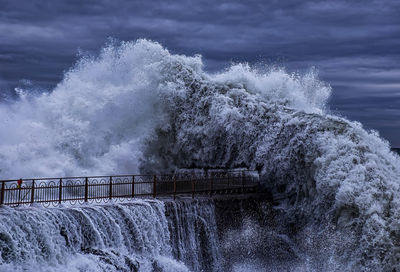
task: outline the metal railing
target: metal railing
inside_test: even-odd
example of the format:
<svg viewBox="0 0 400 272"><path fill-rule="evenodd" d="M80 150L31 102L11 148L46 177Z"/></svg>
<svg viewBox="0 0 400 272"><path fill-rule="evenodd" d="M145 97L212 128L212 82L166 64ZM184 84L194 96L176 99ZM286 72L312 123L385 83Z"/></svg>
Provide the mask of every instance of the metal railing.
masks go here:
<svg viewBox="0 0 400 272"><path fill-rule="evenodd" d="M207 195L245 192L253 190L258 184L258 180L255 175L247 171L231 171L227 172L217 172L198 175L191 173L187 173L171 175L129 175L107 176L77 177L25 179L0 181L0 205L18 206L39 203L45 206L53 205L56 206L62 203L68 202L72 204L89 202L94 203L106 202L112 199L126 200L138 197L146 197L171 196L175 199L177 195L191 195L192 197L203 194Z"/></svg>

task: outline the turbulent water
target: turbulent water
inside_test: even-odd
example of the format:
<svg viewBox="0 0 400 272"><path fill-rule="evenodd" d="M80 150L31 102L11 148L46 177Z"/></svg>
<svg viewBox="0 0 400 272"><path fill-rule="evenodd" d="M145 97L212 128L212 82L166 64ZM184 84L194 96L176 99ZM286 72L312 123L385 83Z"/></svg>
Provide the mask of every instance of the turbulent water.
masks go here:
<svg viewBox="0 0 400 272"><path fill-rule="evenodd" d="M128 204L116 204L88 207L42 209L38 208L6 209L0 210L0 246L1 252L0 271L155 271L217 271L218 253L213 206L206 203L200 206L196 204L183 206L186 202L181 202L179 207L176 203L167 211L171 214L166 218L164 202L156 201L142 201L138 200ZM201 254L200 245L205 253Z"/></svg>
<svg viewBox="0 0 400 272"><path fill-rule="evenodd" d="M261 70L253 69L244 64L233 65L225 71L214 74L204 73L200 56L189 57L171 54L159 44L144 40L106 46L99 56L83 58L65 76L51 94L31 95L28 90L19 90L20 97L17 102L0 105L0 174L2 178L148 172L171 172L180 168L224 168L245 167L260 171L264 186L272 192L276 207L282 210L290 240L300 251L306 252L310 261L327 270L349 270L392 271L400 266L400 166L398 156L390 152L389 145L374 132L366 132L360 124L330 114L324 107L331 91L329 86L318 80L314 71L304 75L288 74L282 69L273 68ZM175 246L160 255L169 256L169 252L178 250Z"/></svg>
<svg viewBox="0 0 400 272"><path fill-rule="evenodd" d="M278 219L280 212L273 210L269 202L261 198L207 199L194 200L185 198L176 200L137 200L121 203L112 203L94 206L85 205L76 207L43 208L39 206L20 208L5 208L0 210L0 271L78 271L82 272L113 271L125 272L132 271L173 272L186 271L226 271L232 272L297 270L306 271L307 258L298 252L295 245L285 233L283 226Z"/></svg>

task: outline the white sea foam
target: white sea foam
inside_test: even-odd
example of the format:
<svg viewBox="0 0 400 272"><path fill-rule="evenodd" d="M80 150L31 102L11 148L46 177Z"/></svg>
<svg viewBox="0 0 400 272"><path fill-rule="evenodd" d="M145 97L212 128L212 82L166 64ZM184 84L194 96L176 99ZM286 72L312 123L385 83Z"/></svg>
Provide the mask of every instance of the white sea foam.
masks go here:
<svg viewBox="0 0 400 272"><path fill-rule="evenodd" d="M165 108L167 100L179 99L189 95L185 85L179 86L184 80L207 79L211 88L215 85L232 85L245 86L249 94L248 99L258 99L278 101L294 108L311 112L321 112L330 91L329 87L316 80L313 72L305 76L291 75L282 70L271 70L265 73L251 70L248 66L240 64L232 67L226 72L211 76L203 72L201 58L172 55L158 44L144 40L128 42L118 46L106 46L97 58L82 58L71 70L66 73L62 82L49 94L33 95L27 90L19 90L19 100L11 104L1 104L0 109L2 119L0 123L0 173L2 178L10 178L40 176L56 176L89 174L136 173L143 157L143 144L155 137L155 129L167 129L174 124L169 123L169 111L178 113L182 111L182 117L188 116L192 112L183 112L188 105L171 105L166 112ZM211 117L222 123L238 114L238 110L216 103ZM249 107L257 107L257 101L247 101ZM217 100L232 99L222 93ZM185 79L190 69L192 78ZM231 91L245 91L239 88Z"/></svg>
<svg viewBox="0 0 400 272"><path fill-rule="evenodd" d="M167 263L169 268L175 271L188 271L183 264L172 259L167 222L165 216L163 203L158 201L142 201L138 200L130 204L121 205L117 204L87 207L40 209L32 208L1 210L0 215L1 220L0 229L0 271L133 271L139 268L143 271L151 271L151 267L160 263L161 267Z"/></svg>

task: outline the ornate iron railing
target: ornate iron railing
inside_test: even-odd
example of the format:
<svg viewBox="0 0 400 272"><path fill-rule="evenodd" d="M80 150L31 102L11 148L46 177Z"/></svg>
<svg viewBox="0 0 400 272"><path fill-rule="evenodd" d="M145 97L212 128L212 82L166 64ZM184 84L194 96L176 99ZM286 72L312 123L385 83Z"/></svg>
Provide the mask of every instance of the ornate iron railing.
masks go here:
<svg viewBox="0 0 400 272"><path fill-rule="evenodd" d="M191 173L187 173L171 175L129 175L107 176L77 177L25 179L0 181L0 205L18 206L39 203L45 206L53 205L55 206L67 202L71 204L90 202L106 202L112 199L118 199L122 201L138 197L148 197L171 196L175 199L177 195L191 195L192 197L203 194L207 195L245 192L252 191L258 184L258 177L249 171L229 171L227 172L214 172L198 175Z"/></svg>

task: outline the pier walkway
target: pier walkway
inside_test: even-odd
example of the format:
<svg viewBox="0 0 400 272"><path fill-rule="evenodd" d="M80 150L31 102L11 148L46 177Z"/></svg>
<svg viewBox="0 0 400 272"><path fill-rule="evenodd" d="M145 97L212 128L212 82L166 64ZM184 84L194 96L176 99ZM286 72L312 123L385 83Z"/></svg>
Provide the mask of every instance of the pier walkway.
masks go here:
<svg viewBox="0 0 400 272"><path fill-rule="evenodd" d="M128 175L106 176L76 177L52 178L43 178L12 180L0 180L0 205L15 206L27 205L39 203L46 207L51 205L56 206L62 203L68 203L72 204L81 203L97 203L109 201L113 199L117 199L122 201L140 197L144 198L165 196L176 197L182 195L194 197L199 195L208 196L219 194L233 194L254 192L259 184L258 176L255 172L247 171L226 171L204 172L200 174L193 173L183 173L171 175Z"/></svg>

